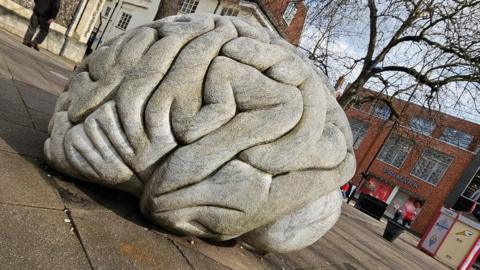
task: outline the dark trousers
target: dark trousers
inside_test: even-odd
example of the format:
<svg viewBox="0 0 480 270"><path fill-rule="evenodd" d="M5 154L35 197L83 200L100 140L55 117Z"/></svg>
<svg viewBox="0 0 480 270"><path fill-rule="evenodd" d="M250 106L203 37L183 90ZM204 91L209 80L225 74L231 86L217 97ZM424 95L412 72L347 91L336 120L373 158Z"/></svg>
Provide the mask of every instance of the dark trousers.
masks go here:
<svg viewBox="0 0 480 270"><path fill-rule="evenodd" d="M35 13L33 13L30 19L30 22L27 30L24 37L24 44L27 44L32 43L32 39L38 27L40 29L38 33L33 41L34 44L39 44L43 42L47 36L48 34L49 29L49 25L48 20L42 17Z"/></svg>

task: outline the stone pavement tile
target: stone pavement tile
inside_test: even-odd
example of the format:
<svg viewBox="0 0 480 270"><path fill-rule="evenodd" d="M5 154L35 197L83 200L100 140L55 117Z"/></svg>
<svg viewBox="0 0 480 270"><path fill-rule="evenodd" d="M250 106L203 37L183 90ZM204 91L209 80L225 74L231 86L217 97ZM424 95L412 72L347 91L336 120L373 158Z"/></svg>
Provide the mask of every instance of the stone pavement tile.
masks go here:
<svg viewBox="0 0 480 270"><path fill-rule="evenodd" d="M297 251L280 255L292 269L302 268L323 267L346 263L354 265L361 265L363 261L367 261L369 257L360 252L353 255L350 253L355 252L355 246L352 245L329 241L325 239L321 239L311 246L307 248Z"/></svg>
<svg viewBox="0 0 480 270"><path fill-rule="evenodd" d="M414 264L416 269L423 269L427 270L434 269L442 270L443 269L450 269L449 267L438 261L434 259L425 253L416 248L416 246L412 246L411 243L403 241L401 238L394 241L393 243L396 252L394 258L395 256L396 261L403 263L404 265L409 264Z"/></svg>
<svg viewBox="0 0 480 270"><path fill-rule="evenodd" d="M51 87L49 82L45 79L34 64L35 58L30 57L27 55L19 52L15 50L8 50L8 52L2 52L3 57L14 80L23 82L32 85L34 85L42 89L47 89Z"/></svg>
<svg viewBox="0 0 480 270"><path fill-rule="evenodd" d="M37 111L42 112L46 114L53 114L57 97L57 95L51 93L43 89L18 81L14 81L15 85L23 99L27 108L31 108Z"/></svg>
<svg viewBox="0 0 480 270"><path fill-rule="evenodd" d="M1 119L17 124L28 127L33 127L32 122L21 98L12 80L0 78L0 119Z"/></svg>
<svg viewBox="0 0 480 270"><path fill-rule="evenodd" d="M48 172L52 174L59 193L66 207L70 209L96 210L103 211L111 211L124 218L145 227L153 227L153 224L149 222L146 218L141 215L138 198L124 192L115 190L93 183L77 180L70 177L61 175L53 171Z"/></svg>
<svg viewBox="0 0 480 270"><path fill-rule="evenodd" d="M272 265L269 260L265 260L260 256L242 247L238 243L232 242L222 242L216 243L192 237L182 237L170 235L170 238L174 240L179 245L196 251L223 265L232 269L252 269L250 270L259 269L282 269L277 265ZM193 239L194 244L190 244Z"/></svg>
<svg viewBox="0 0 480 270"><path fill-rule="evenodd" d="M82 249L80 243L71 229L71 225L63 220L67 218L63 211L0 204L0 267L2 270L57 269L90 269L86 256Z"/></svg>
<svg viewBox="0 0 480 270"><path fill-rule="evenodd" d="M8 79L8 80L12 79L10 72L6 63L0 51L0 79Z"/></svg>
<svg viewBox="0 0 480 270"><path fill-rule="evenodd" d="M0 119L7 121L11 123L30 128L34 128L32 120L21 100L16 101L0 98ZM5 90L0 87L0 92Z"/></svg>
<svg viewBox="0 0 480 270"><path fill-rule="evenodd" d="M370 270L374 269L370 264L369 268L362 264L361 265L359 264L354 265L350 263L340 263L342 264L337 264L325 266L316 267L308 268L310 270Z"/></svg>
<svg viewBox="0 0 480 270"><path fill-rule="evenodd" d="M213 260L198 252L192 250L181 245L177 245L177 247L181 252L185 258L189 261L190 265L196 270L227 270L231 269Z"/></svg>
<svg viewBox="0 0 480 270"><path fill-rule="evenodd" d="M76 64L65 58L44 50L40 52L22 45L21 43L22 41L21 37L16 36L4 31L0 31L0 52L7 53L11 53L11 51L17 52L27 57L31 58L35 58L35 62L39 63L47 67L58 70L58 69L63 70L67 72L71 71Z"/></svg>
<svg viewBox="0 0 480 270"><path fill-rule="evenodd" d="M55 189L51 184L51 181L45 172L41 170L39 164L32 158L24 157L16 154L0 151L0 203L5 203L57 209L64 209L64 205L59 195Z"/></svg>
<svg viewBox="0 0 480 270"><path fill-rule="evenodd" d="M38 111L29 108L28 110L32 123L33 121L34 128L38 130L43 132L48 133L48 125L51 118L52 114L48 113L49 114Z"/></svg>
<svg viewBox="0 0 480 270"><path fill-rule="evenodd" d="M192 269L188 262L177 248L169 239L126 220L112 212L108 211L73 209L72 212L73 221L78 231L83 244L94 269L152 269L173 270Z"/></svg>
<svg viewBox="0 0 480 270"><path fill-rule="evenodd" d="M8 46L2 50L3 58L10 74L15 80L24 82L28 84L33 85L57 95L63 91L64 84L66 83L65 77L69 76L69 70L61 66L52 64L50 61L44 61L41 53L25 53L21 50L25 48L13 48ZM0 40L0 45L2 41Z"/></svg>
<svg viewBox="0 0 480 270"><path fill-rule="evenodd" d="M47 134L38 130L14 124L10 122L0 119L0 150L26 155L39 158L43 157L43 144L47 137Z"/></svg>

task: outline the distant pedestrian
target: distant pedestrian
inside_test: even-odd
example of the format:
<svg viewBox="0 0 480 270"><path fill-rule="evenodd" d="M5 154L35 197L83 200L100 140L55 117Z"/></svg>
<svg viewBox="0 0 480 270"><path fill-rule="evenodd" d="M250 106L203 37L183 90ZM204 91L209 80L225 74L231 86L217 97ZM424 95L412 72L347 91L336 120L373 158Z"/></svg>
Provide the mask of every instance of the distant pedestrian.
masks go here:
<svg viewBox="0 0 480 270"><path fill-rule="evenodd" d="M53 23L59 11L60 5L60 0L34 0L35 4L28 28L25 34L23 44L33 48L39 51L38 45L42 43L48 35L50 24ZM36 32L38 27L40 29L38 33L32 41L32 39Z"/></svg>
<svg viewBox="0 0 480 270"><path fill-rule="evenodd" d="M417 210L416 208L420 203L420 202L411 197L404 204L402 208L397 210L394 216L394 219L397 220L401 217L402 219L402 225L404 226L408 225L410 226L412 222L415 218L417 214Z"/></svg>
<svg viewBox="0 0 480 270"><path fill-rule="evenodd" d="M341 188L342 195L344 199L348 199L349 192L351 188L351 186L350 182L345 183L343 186L341 186L340 190Z"/></svg>

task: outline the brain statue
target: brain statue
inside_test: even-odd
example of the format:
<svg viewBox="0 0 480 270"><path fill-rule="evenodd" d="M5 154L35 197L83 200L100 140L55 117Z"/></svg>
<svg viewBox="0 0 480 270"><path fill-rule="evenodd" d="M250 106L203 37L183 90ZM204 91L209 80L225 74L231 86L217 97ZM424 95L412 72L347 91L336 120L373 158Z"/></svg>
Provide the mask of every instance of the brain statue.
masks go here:
<svg viewBox="0 0 480 270"><path fill-rule="evenodd" d="M51 167L72 177L132 193L140 198L140 207L143 214L161 227L173 232L218 240L226 240L238 237L255 248L265 251L287 252L308 246L317 240L332 227L340 215L341 203L339 187L352 177L355 167L351 133L347 119L325 78L289 44L277 35L238 18L209 15L172 16L134 29L103 44L77 67L58 100L49 127L49 136L44 146L45 157Z"/></svg>

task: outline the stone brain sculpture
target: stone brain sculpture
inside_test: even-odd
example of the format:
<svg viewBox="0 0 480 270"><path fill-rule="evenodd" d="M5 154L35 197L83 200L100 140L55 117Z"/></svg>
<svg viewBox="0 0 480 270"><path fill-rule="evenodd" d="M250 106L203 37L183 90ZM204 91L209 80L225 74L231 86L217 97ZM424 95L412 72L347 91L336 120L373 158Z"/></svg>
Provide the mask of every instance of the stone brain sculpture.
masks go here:
<svg viewBox="0 0 480 270"><path fill-rule="evenodd" d="M352 137L348 122L324 78L285 41L264 29L251 25L239 18L208 15L173 16L132 30L102 45L76 68L63 93L59 96L49 128L49 136L44 147L45 157L50 166L70 176L129 192L139 197L142 213L156 223L170 231L219 240L226 240L241 236L244 241L261 250L285 252L302 248L318 240L339 218L341 203L338 187L351 178L355 167L352 145Z"/></svg>

